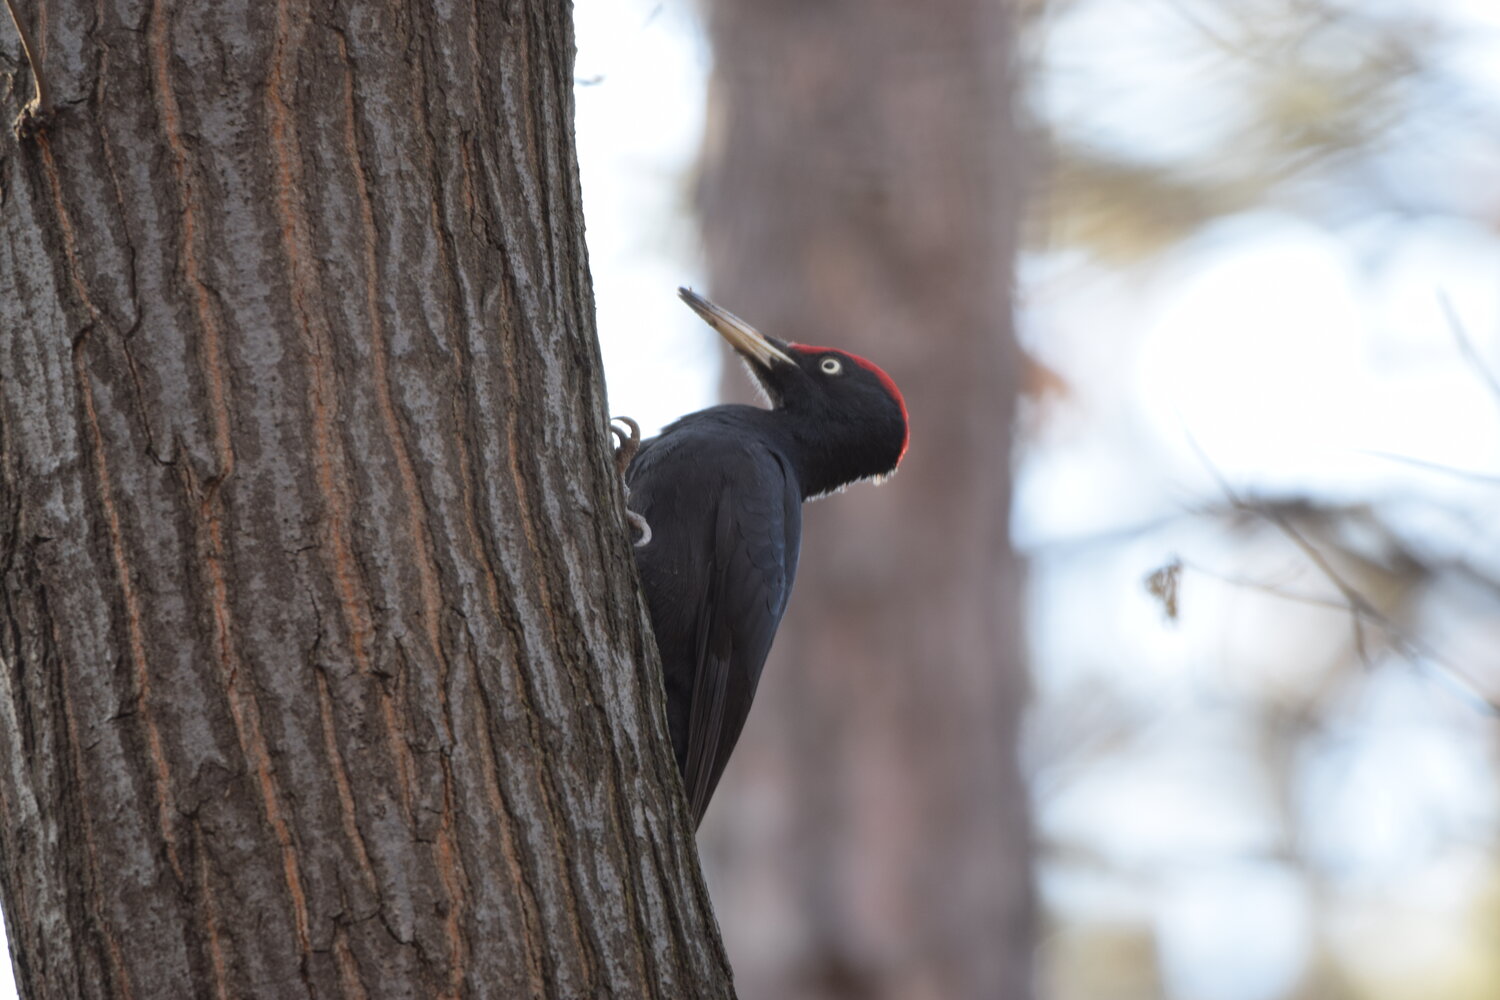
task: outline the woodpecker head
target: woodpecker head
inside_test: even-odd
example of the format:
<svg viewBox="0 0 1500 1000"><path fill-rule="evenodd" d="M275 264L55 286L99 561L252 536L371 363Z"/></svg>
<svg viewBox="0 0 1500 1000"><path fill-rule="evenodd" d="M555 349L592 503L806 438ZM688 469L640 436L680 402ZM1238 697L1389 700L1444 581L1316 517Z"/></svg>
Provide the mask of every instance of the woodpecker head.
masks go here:
<svg viewBox="0 0 1500 1000"><path fill-rule="evenodd" d="M905 454L910 439L905 401L890 376L870 361L842 350L784 342L764 335L734 315L688 289L679 288L679 296L736 350L775 409L785 414L787 424L804 453L804 488L808 497L821 496L863 479L881 480L893 473Z"/></svg>

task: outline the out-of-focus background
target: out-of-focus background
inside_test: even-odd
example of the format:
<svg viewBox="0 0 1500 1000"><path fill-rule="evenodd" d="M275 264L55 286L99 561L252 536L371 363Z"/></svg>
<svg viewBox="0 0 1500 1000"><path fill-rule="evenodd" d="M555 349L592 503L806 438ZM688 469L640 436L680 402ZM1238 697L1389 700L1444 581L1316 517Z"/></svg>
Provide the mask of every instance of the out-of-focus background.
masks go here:
<svg viewBox="0 0 1500 1000"><path fill-rule="evenodd" d="M1019 996L1022 982L1054 1000L1492 1000L1500 995L1497 721L1500 676L1500 6L1486 0L1083 0L907 3L578 0L578 140L611 408L654 429L742 381L673 291L690 283L773 334L867 352L892 372L912 402L913 450L900 476L809 507L804 571L756 709L700 839L739 985L745 999ZM1012 708L1029 698L1019 735Z"/></svg>

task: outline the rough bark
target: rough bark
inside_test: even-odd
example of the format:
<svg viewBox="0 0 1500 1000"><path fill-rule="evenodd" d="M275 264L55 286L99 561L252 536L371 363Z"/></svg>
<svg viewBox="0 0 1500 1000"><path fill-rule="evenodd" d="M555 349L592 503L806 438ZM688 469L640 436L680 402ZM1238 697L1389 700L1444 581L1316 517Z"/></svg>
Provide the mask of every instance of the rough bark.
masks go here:
<svg viewBox="0 0 1500 1000"><path fill-rule="evenodd" d="M0 886L18 980L26 997L694 997L731 994L664 734L658 679L610 462L572 135L572 35L568 6L543 0L421 6L373 2L325 5L100 1L97 5L27 4L58 113L34 141L0 140ZM31 93L6 32L5 121Z"/></svg>
<svg viewBox="0 0 1500 1000"><path fill-rule="evenodd" d="M710 21L716 64L702 191L703 220L714 298L776 336L864 352L891 372L909 401L913 442L900 474L878 490L863 486L808 507L800 577L744 736L704 827L705 852L743 996L763 998L1021 998L1031 995L1028 801L1016 759L1024 693L1019 568L1007 536L1011 431L1019 376L1009 311L1021 183L1011 76L1009 7L986 0L834 0L818 3L715 0Z"/></svg>

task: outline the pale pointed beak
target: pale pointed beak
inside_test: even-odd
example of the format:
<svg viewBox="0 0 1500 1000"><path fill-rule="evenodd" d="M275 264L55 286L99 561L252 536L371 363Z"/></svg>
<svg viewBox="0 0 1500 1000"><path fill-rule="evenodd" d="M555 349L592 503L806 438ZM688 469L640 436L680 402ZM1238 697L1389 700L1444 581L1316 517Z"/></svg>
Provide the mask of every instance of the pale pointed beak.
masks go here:
<svg viewBox="0 0 1500 1000"><path fill-rule="evenodd" d="M737 317L689 289L679 287L679 297L725 339L734 349L747 359L759 365L762 369L769 370L774 364L781 363L795 366L796 361L771 340Z"/></svg>

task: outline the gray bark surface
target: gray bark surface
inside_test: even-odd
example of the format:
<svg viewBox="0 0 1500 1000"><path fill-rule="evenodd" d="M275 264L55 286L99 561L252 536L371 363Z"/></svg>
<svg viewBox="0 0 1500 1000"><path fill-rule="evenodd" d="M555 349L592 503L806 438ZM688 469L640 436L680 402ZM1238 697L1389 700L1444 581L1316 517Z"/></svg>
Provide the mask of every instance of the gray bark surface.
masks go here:
<svg viewBox="0 0 1500 1000"><path fill-rule="evenodd" d="M321 5L102 0L98 5L26 4L58 113L37 140L0 139L0 889L18 982L25 997L712 997L732 994L664 733L658 679L609 453L572 132L572 31L568 6L539 0L421 7L373 2ZM0 30L0 114L9 123L31 91L12 36Z"/></svg>
<svg viewBox="0 0 1500 1000"><path fill-rule="evenodd" d="M876 489L864 485L808 506L799 578L744 734L704 826L705 857L743 997L769 1000L962 998L1017 1000L1031 995L1033 940L1028 796L1017 761L1026 684L1021 626L1022 570L1008 542L1011 447L1020 365L1013 337L1011 290L1021 203L1022 158L1014 108L1012 10L990 0L832 0L822 3L714 0L710 22L716 62L701 199L713 298L775 337L854 350L887 369L907 397L911 426L910 452L894 480Z"/></svg>

